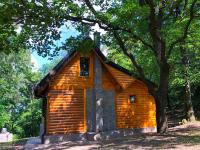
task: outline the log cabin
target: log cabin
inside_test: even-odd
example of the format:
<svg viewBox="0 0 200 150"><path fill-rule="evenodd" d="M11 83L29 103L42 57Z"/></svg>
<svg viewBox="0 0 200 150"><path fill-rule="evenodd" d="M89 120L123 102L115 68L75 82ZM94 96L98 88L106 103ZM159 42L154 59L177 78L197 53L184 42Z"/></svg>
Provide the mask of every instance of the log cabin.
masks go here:
<svg viewBox="0 0 200 150"><path fill-rule="evenodd" d="M81 140L85 139L92 140L107 139L115 137L130 135L140 132L156 132L156 108L154 98L149 93L146 85L137 78L132 76L128 70L108 60L100 50L99 48L94 48L87 57L82 55L79 51L74 51L69 55L62 59L54 69L47 74L37 85L34 91L37 98L42 98L43 104L43 121L44 127L42 135L42 140L44 143L64 141L65 140Z"/></svg>

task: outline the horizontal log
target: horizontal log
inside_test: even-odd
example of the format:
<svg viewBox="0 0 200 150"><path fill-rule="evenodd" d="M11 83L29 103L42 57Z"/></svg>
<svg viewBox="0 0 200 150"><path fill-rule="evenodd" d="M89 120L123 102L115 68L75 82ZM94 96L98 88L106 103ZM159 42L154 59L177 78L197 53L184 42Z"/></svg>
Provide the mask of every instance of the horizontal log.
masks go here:
<svg viewBox="0 0 200 150"><path fill-rule="evenodd" d="M74 109L78 108L82 109L80 108L84 109L84 104L83 103L73 102L71 103L63 103L65 104L59 103L52 103L48 104L51 105L48 107L53 108L57 108L55 109L60 108L67 109L65 108L69 109L67 108L73 108L71 109L76 108Z"/></svg>
<svg viewBox="0 0 200 150"><path fill-rule="evenodd" d="M118 123L119 122L123 123L126 122L132 123L137 122L142 123L155 122L156 122L156 118L152 118L148 120L146 119L141 119L143 120L139 119L133 119L135 120L129 119L123 119L123 121L121 117L119 120L118 118L116 122Z"/></svg>
<svg viewBox="0 0 200 150"><path fill-rule="evenodd" d="M84 124L49 124L49 129L56 129L65 128L63 129L68 128L79 128L77 129L81 128L84 128L85 127Z"/></svg>
<svg viewBox="0 0 200 150"><path fill-rule="evenodd" d="M83 133L87 132L83 130L81 131L77 131L71 130L73 131L68 130L70 131L64 131L66 132L61 131L53 132L48 132L49 135L59 134L63 134L74 133Z"/></svg>
<svg viewBox="0 0 200 150"><path fill-rule="evenodd" d="M146 117L144 116L149 117L157 115L155 114L157 113L152 113L138 112L124 112L120 111L122 112L118 111L117 112L117 116L119 116L130 115L139 116Z"/></svg>
<svg viewBox="0 0 200 150"><path fill-rule="evenodd" d="M74 110L72 109L77 110L78 109L83 110L84 109L84 105L80 103L79 104L75 103L72 103L68 104L50 104L49 108L55 110L53 109L58 110Z"/></svg>
<svg viewBox="0 0 200 150"><path fill-rule="evenodd" d="M84 117L84 113L80 113L82 112L79 113L79 111L77 114L71 114L73 113L69 114L71 113L66 114L68 113L62 114L61 113L58 115L56 114L52 114L50 112L48 117L52 117L56 118L57 117L70 118L74 118L72 117L77 118L83 118Z"/></svg>
<svg viewBox="0 0 200 150"><path fill-rule="evenodd" d="M75 113L84 113L84 110L75 110L61 109L50 109L50 113L53 112L58 112L67 113L68 112L72 114Z"/></svg>
<svg viewBox="0 0 200 150"><path fill-rule="evenodd" d="M64 103L60 103L54 102L56 103L52 102L48 105L51 107L65 107L76 108L74 109L79 108L84 108L83 105L84 107L84 103L78 101L75 101L66 103L62 102Z"/></svg>
<svg viewBox="0 0 200 150"><path fill-rule="evenodd" d="M123 120L121 119L116 121L118 125L119 123L128 124L126 123L130 124L140 124L151 123L155 123L156 121L156 119L146 120Z"/></svg>
<svg viewBox="0 0 200 150"><path fill-rule="evenodd" d="M86 80L83 80L83 82L80 78L80 80L56 80L52 83L50 83L50 88L55 87L64 86L68 86L69 84L72 85L78 85L87 86L91 86L92 85L92 81L88 80L90 79Z"/></svg>
<svg viewBox="0 0 200 150"><path fill-rule="evenodd" d="M83 119L84 119L84 116L80 115L75 116L63 115L49 115L49 118L64 118L68 120L69 119L80 119L78 120Z"/></svg>
<svg viewBox="0 0 200 150"><path fill-rule="evenodd" d="M49 89L54 90L67 90L71 88L71 87L76 88L76 87L81 88L92 88L93 87L93 83L89 84L88 83L87 81L86 83L81 85L79 84L70 84L55 86L50 86Z"/></svg>
<svg viewBox="0 0 200 150"><path fill-rule="evenodd" d="M53 92L49 92L48 95L48 96L52 96L65 95L83 95L84 92L82 91L74 91L62 90L58 91L60 90L57 90Z"/></svg>
<svg viewBox="0 0 200 150"><path fill-rule="evenodd" d="M65 120L61 120L59 121L58 119L56 123L56 120L53 120L48 122L48 126L57 126L61 125L62 127L62 125L67 126L77 127L78 126L84 126L84 124L85 124L83 120L81 121L82 120L76 121L78 120L73 120L70 122Z"/></svg>
<svg viewBox="0 0 200 150"><path fill-rule="evenodd" d="M138 115L143 114L147 114L145 115L151 114L155 114L155 109L151 108L152 109L146 109L141 107L139 107L143 109L143 111L140 109L136 107L133 108L126 108L128 109L120 108L121 109L117 108L116 111L118 113L131 113L140 114Z"/></svg>
<svg viewBox="0 0 200 150"><path fill-rule="evenodd" d="M56 98L52 98L48 99L50 103L53 102L67 102L65 103L74 102L72 101L77 102L83 102L84 100L82 97L78 98L70 98L66 97L68 98L58 97Z"/></svg>
<svg viewBox="0 0 200 150"><path fill-rule="evenodd" d="M62 111L60 112L50 112L47 114L51 115L55 115L60 114L72 116L83 115L85 113L80 112L76 113L72 113L69 111Z"/></svg>
<svg viewBox="0 0 200 150"><path fill-rule="evenodd" d="M74 122L79 123L84 122L84 117L82 118L72 118L58 117L49 117L49 121L52 122L53 121L66 122L72 122L70 123Z"/></svg>
<svg viewBox="0 0 200 150"><path fill-rule="evenodd" d="M132 117L128 117L131 115L123 115L119 116L118 114L117 119L137 119L137 118L141 120L147 120L156 118L156 116L155 115L149 116L143 116L137 117L139 116L133 115Z"/></svg>
<svg viewBox="0 0 200 150"><path fill-rule="evenodd" d="M84 103L74 102L70 102L72 103L62 103L64 104L58 103L51 103L49 104L49 108L55 109L53 108L57 109L59 108L60 109L75 109L79 108L80 109L84 109Z"/></svg>
<svg viewBox="0 0 200 150"><path fill-rule="evenodd" d="M83 102L77 102L79 101L75 102L53 102L49 103L50 105L51 106L55 106L57 107L62 106L66 106L64 107L69 106L73 108L74 107L79 107L83 108L84 104Z"/></svg>
<svg viewBox="0 0 200 150"><path fill-rule="evenodd" d="M61 118L63 119L56 118L52 118L50 119L51 118L48 119L49 123L55 123L68 124L74 124L72 123L76 124L80 124L84 123L84 118L80 119L67 119Z"/></svg>
<svg viewBox="0 0 200 150"><path fill-rule="evenodd" d="M58 123L56 122L49 122L48 127L53 126L61 125L65 125L66 127L64 128L69 127L74 127L78 128L80 125L80 127L84 127L85 124L84 123L72 122L71 123L69 122ZM58 126L58 128L59 128L59 127Z"/></svg>
<svg viewBox="0 0 200 150"><path fill-rule="evenodd" d="M72 100L64 99L56 99L58 100L54 99L56 100L49 101L50 106L53 105L73 105L73 106L77 105L77 106L85 104L84 103L84 101L80 99L70 99Z"/></svg>
<svg viewBox="0 0 200 150"><path fill-rule="evenodd" d="M75 92L80 92L84 90L85 89L80 88L76 88L76 89L62 90L51 90L48 92L52 92L53 93L54 92L61 91L65 92L68 91L72 92L70 91Z"/></svg>
<svg viewBox="0 0 200 150"><path fill-rule="evenodd" d="M78 92L74 93L76 92L72 92L68 91L70 92L66 91L66 92L61 91L61 92L50 93L48 94L48 98L55 97L64 96L68 97L72 96L77 97L75 96L79 97L85 94L82 93L84 92Z"/></svg>
<svg viewBox="0 0 200 150"><path fill-rule="evenodd" d="M56 93L49 93L48 98L55 97L60 97L58 96L63 97L63 96L68 97L77 97L75 96L79 97L84 95L84 94L80 92L81 93L76 92L78 93L68 92L58 92Z"/></svg>
<svg viewBox="0 0 200 150"><path fill-rule="evenodd" d="M120 117L118 119L117 117L117 122L120 121L124 122L125 121L137 122L135 121L143 122L147 122L152 120L156 120L156 118L155 117L147 118L148 117L144 118L138 118L132 117L134 118L129 118L123 117L125 118Z"/></svg>
<svg viewBox="0 0 200 150"><path fill-rule="evenodd" d="M79 128L78 124L76 127L75 124L71 124L73 125L66 125L66 127L62 127L58 128L59 127L53 128L48 128L50 132L50 130L52 130L63 131L71 129L72 130L80 130L84 129L84 126L80 126Z"/></svg>
<svg viewBox="0 0 200 150"><path fill-rule="evenodd" d="M93 86L93 82L91 81L92 82L88 81L81 81L74 83L76 82L69 82L71 81L67 82L65 80L65 83L61 83L57 82L53 84L52 85L51 83L49 88L52 90L60 90L69 89L71 87L80 87L78 88L92 87Z"/></svg>
<svg viewBox="0 0 200 150"><path fill-rule="evenodd" d="M84 130L84 128L68 128L62 129L56 128L58 129L48 129L49 134L50 133L53 132L57 133L64 132L70 133L68 132L83 132Z"/></svg>
<svg viewBox="0 0 200 150"><path fill-rule="evenodd" d="M53 102L51 103L56 102L67 102L65 103L74 102L72 101L77 102L82 102L85 100L82 98L66 98L61 97L57 98L54 98L48 99L50 103Z"/></svg>
<svg viewBox="0 0 200 150"><path fill-rule="evenodd" d="M116 111L120 113L121 112L125 112L123 113L128 112L143 113L147 114L151 112L155 112L155 108L151 107L153 108L144 108L146 107L142 108L144 107L134 106L125 106L123 107L118 109L117 107Z"/></svg>

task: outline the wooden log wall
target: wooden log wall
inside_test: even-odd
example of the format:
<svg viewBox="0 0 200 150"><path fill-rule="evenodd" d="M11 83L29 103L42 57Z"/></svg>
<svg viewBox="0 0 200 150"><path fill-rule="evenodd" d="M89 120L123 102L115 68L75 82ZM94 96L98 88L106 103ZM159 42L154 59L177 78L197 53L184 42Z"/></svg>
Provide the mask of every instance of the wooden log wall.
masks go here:
<svg viewBox="0 0 200 150"><path fill-rule="evenodd" d="M80 55L77 55L59 72L57 74L54 78L50 83L48 95L48 101L47 122L46 121L47 129L47 134L52 135L50 134L55 134L78 133L82 133L86 132L86 89L89 88L93 88L94 85L93 80L94 82L93 75L93 57L91 54L90 59L90 68L89 77L81 77L80 74Z"/></svg>
<svg viewBox="0 0 200 150"><path fill-rule="evenodd" d="M87 131L86 122L86 89L90 89L94 88L94 70L93 66L94 58L94 53L92 53L90 57L90 67L89 77L80 77L80 54L76 55L62 70L55 75L54 79L51 80L48 91L47 115L46 124L47 134L51 135L52 134L79 133L83 133ZM155 127L156 125L155 103L153 97L149 95L147 88L143 83L113 67L107 64L103 64L102 86L104 90L115 90L115 101L116 121L116 125L118 129L125 128L136 128ZM130 95L136 95L136 100L134 103L130 103Z"/></svg>
<svg viewBox="0 0 200 150"><path fill-rule="evenodd" d="M47 133L50 134L61 134L74 132L72 133L78 133L85 132L85 122L84 97L84 90L82 89L76 89L71 91L63 90L53 90L49 91L48 99L48 103L49 107L48 106L49 111L48 116L48 126Z"/></svg>
<svg viewBox="0 0 200 150"><path fill-rule="evenodd" d="M156 127L156 109L155 102L153 98L148 92L146 85L132 77L111 66L107 65L106 65L103 71L103 88L108 90L114 88L115 88L116 92L115 100L116 120L116 124L117 128L121 129L122 128L141 128L152 127ZM134 103L130 103L130 98L131 94L136 96L136 100ZM120 86L122 88L119 88L119 84Z"/></svg>
<svg viewBox="0 0 200 150"><path fill-rule="evenodd" d="M148 94L148 92L145 86L141 83L136 81L130 86L126 89L121 92L117 92L116 99L116 113L117 117L116 122L117 128L139 128L156 127L156 109L155 102L152 96ZM130 103L130 97L131 95L135 95L136 99L134 103Z"/></svg>

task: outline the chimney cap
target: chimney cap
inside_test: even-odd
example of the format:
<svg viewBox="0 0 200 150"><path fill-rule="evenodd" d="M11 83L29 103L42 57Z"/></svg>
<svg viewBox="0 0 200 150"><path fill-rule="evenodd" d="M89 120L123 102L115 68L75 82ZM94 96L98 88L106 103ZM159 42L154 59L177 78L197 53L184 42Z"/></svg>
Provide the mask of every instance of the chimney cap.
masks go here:
<svg viewBox="0 0 200 150"><path fill-rule="evenodd" d="M98 31L94 32L93 37L94 35L94 42L97 47L100 48L100 32L96 32Z"/></svg>

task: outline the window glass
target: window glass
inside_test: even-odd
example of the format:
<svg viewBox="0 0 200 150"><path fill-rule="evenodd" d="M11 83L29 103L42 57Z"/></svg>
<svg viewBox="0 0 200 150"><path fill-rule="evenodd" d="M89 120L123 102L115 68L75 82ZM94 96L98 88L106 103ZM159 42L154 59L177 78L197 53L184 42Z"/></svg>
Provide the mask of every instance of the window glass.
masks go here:
<svg viewBox="0 0 200 150"><path fill-rule="evenodd" d="M80 76L89 76L89 58L81 57L80 60Z"/></svg>
<svg viewBox="0 0 200 150"><path fill-rule="evenodd" d="M129 99L130 99L130 103L134 103L136 99L136 96L135 95L131 95Z"/></svg>

